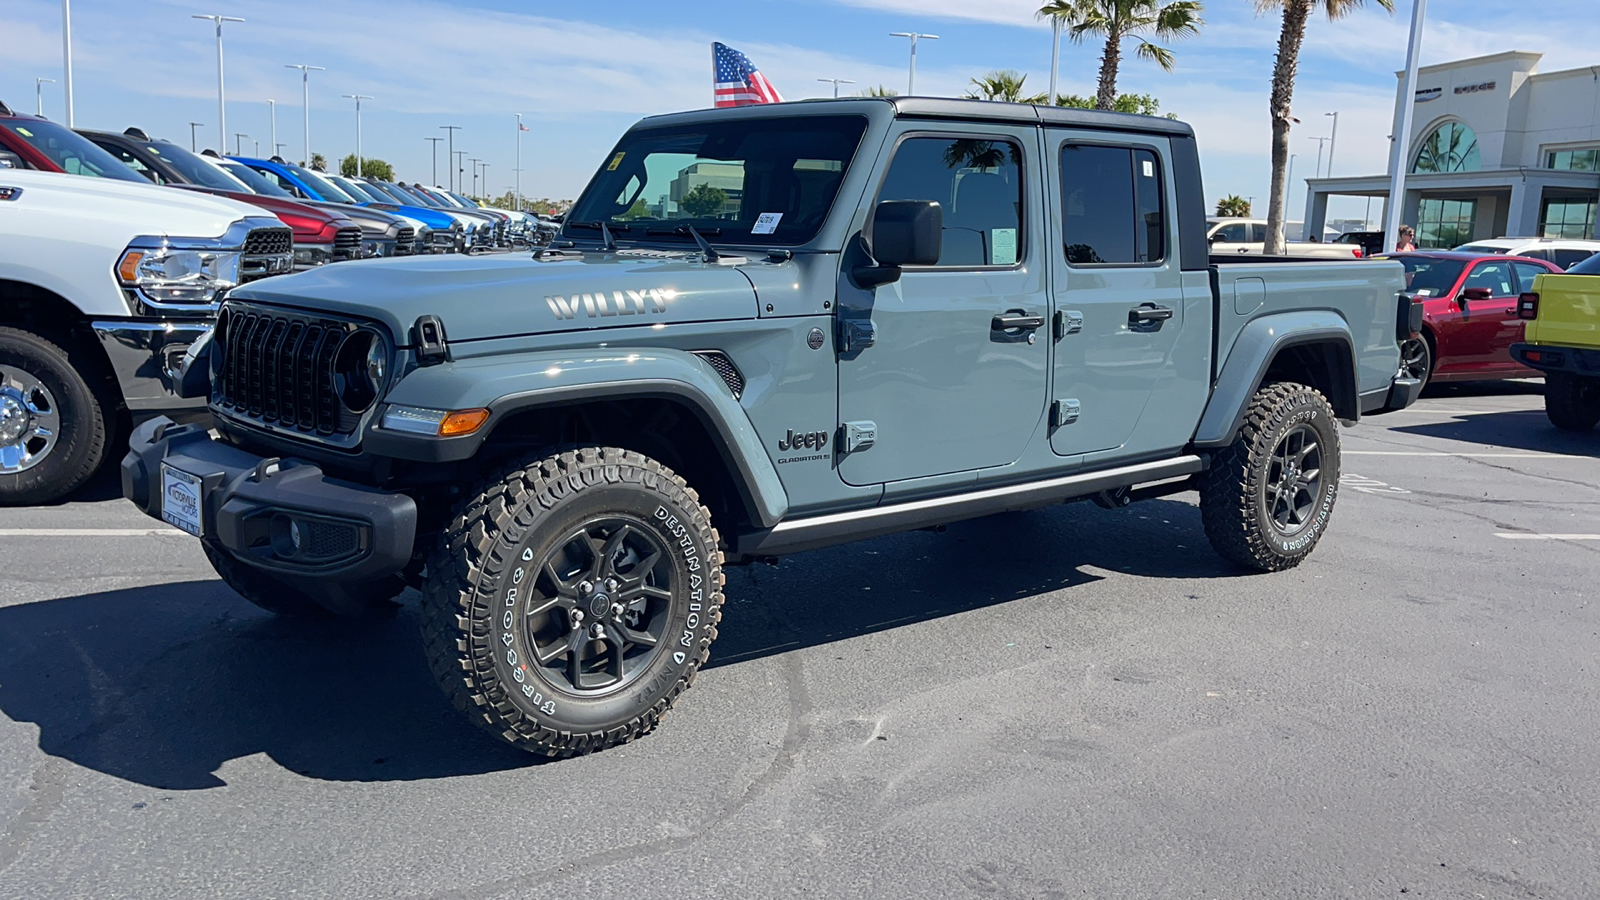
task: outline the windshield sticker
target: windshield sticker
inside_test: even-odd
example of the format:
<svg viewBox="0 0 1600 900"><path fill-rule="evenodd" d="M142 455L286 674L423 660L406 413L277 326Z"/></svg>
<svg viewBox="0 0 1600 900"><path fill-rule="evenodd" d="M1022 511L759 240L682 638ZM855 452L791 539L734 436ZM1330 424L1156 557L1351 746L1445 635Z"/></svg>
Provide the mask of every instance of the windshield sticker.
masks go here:
<svg viewBox="0 0 1600 900"><path fill-rule="evenodd" d="M751 234L756 235L774 234L784 213L765 212L760 214L751 230Z"/></svg>
<svg viewBox="0 0 1600 900"><path fill-rule="evenodd" d="M18 133L25 137L30 138L34 137L34 134L26 128L21 126L16 126L15 129Z"/></svg>
<svg viewBox="0 0 1600 900"><path fill-rule="evenodd" d="M613 157L607 167L607 171L615 171L619 166L625 157L625 151L618 151Z"/></svg>
<svg viewBox="0 0 1600 900"><path fill-rule="evenodd" d="M1014 265L1017 261L1017 228L1000 228L991 230L991 256L990 265Z"/></svg>

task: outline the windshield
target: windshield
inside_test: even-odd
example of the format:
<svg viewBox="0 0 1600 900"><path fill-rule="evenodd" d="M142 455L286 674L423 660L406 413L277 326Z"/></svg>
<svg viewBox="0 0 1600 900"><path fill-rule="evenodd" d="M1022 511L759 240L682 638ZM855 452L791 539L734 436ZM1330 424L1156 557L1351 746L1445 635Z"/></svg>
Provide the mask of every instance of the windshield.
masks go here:
<svg viewBox="0 0 1600 900"><path fill-rule="evenodd" d="M800 244L814 237L827 215L868 122L861 116L792 116L637 130L624 136L568 216L566 229L595 228L601 221L635 239L658 234L691 240L686 226L729 243Z"/></svg>
<svg viewBox="0 0 1600 900"><path fill-rule="evenodd" d="M368 189L363 185L342 177L329 175L325 177L340 188L347 194L359 202L373 201L378 202L390 202L386 199L381 199L372 195Z"/></svg>
<svg viewBox="0 0 1600 900"><path fill-rule="evenodd" d="M227 173L240 180L255 193L260 195L292 199L294 195L283 189L275 182L246 165L229 160L223 160L219 164Z"/></svg>
<svg viewBox="0 0 1600 900"><path fill-rule="evenodd" d="M332 202L358 204L359 202L340 189L321 175L299 166L286 166L289 170L312 188L322 200Z"/></svg>
<svg viewBox="0 0 1600 900"><path fill-rule="evenodd" d="M1405 269L1407 285L1406 290L1425 297L1443 296L1451 290L1467 264L1465 260L1415 256L1387 257L1399 261Z"/></svg>
<svg viewBox="0 0 1600 900"><path fill-rule="evenodd" d="M458 193L451 193L449 196L453 198L462 208L469 209L477 209L481 208L476 202Z"/></svg>
<svg viewBox="0 0 1600 900"><path fill-rule="evenodd" d="M398 188L399 190L412 196L423 206L431 208L442 208L442 204L430 194L417 186L414 185L409 187Z"/></svg>
<svg viewBox="0 0 1600 900"><path fill-rule="evenodd" d="M416 198L410 197L395 186L391 184L380 182L370 183L371 190L382 196L387 197L389 202L397 203L405 205L416 206L420 205Z"/></svg>
<svg viewBox="0 0 1600 900"><path fill-rule="evenodd" d="M1600 254L1596 254L1590 256L1582 261L1575 264L1566 270L1566 274L1595 275L1600 275Z"/></svg>
<svg viewBox="0 0 1600 900"><path fill-rule="evenodd" d="M66 127L44 120L16 119L0 122L0 126L15 134L44 155L68 174L102 177L144 184L151 183L97 145Z"/></svg>
<svg viewBox="0 0 1600 900"><path fill-rule="evenodd" d="M186 183L229 192L249 192L246 185L189 151L185 151L175 145L151 142L142 145L144 150L167 161L178 173Z"/></svg>

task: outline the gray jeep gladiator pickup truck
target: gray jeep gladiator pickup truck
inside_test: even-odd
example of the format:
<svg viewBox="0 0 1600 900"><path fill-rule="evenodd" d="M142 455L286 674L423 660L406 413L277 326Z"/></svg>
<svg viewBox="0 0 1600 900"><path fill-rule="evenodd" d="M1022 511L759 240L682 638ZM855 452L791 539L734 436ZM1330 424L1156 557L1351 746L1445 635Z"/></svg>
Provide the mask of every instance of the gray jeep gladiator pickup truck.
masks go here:
<svg viewBox="0 0 1600 900"><path fill-rule="evenodd" d="M1253 570L1282 570L1305 559L1326 529L1338 489L1339 422L1412 403L1421 385L1399 376L1399 344L1420 326L1397 263L1209 259L1200 169L1192 129L1166 119L975 101L897 98L820 101L667 115L641 121L606 156L552 246L529 255L375 261L296 274L234 289L221 308L212 341L190 355L184 389L208 394L218 433L157 421L139 428L122 468L124 493L144 511L197 535L223 581L253 603L282 614L354 613L418 586L425 644L440 685L473 720L513 744L557 757L605 748L649 731L705 663L721 617L723 566L1005 511L1092 497L1107 506L1197 489L1206 533L1221 555Z"/></svg>

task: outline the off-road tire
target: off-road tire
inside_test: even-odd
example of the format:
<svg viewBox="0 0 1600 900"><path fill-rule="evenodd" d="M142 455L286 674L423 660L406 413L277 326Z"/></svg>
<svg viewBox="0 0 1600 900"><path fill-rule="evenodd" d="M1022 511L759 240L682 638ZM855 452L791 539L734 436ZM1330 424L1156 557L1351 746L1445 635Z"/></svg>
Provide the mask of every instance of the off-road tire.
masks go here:
<svg viewBox="0 0 1600 900"><path fill-rule="evenodd" d="M1600 378L1586 378L1562 372L1547 373L1545 380L1545 405L1548 419L1558 429L1575 432L1587 432L1600 422Z"/></svg>
<svg viewBox="0 0 1600 900"><path fill-rule="evenodd" d="M320 600L306 590L239 561L207 540L202 545L207 558L222 581L245 600L266 611L281 617L314 621L356 616L373 610L389 608L392 600L405 590L405 582L398 576L388 576L328 589L339 593Z"/></svg>
<svg viewBox="0 0 1600 900"><path fill-rule="evenodd" d="M116 433L115 416L119 401L104 379L102 362L74 344L16 328L0 326L0 368L15 367L37 379L49 391L59 409L60 432L53 447L38 462L18 472L0 473L0 506L42 504L66 496L89 480L105 461Z"/></svg>
<svg viewBox="0 0 1600 900"><path fill-rule="evenodd" d="M1217 454L1200 481L1200 507L1206 535L1219 555L1239 565L1261 571L1279 571L1295 567L1309 555L1325 531L1336 500L1340 464L1339 439L1335 414L1327 399L1316 389L1298 383L1284 382L1263 385L1253 397L1237 437L1228 448ZM1268 511L1273 455L1282 439L1301 424L1313 430L1320 444L1319 482L1309 516L1302 526L1288 535L1274 522Z"/></svg>
<svg viewBox="0 0 1600 900"><path fill-rule="evenodd" d="M697 675L717 634L723 598L722 556L708 510L684 480L662 464L638 452L608 447L584 447L513 465L485 477L454 517L428 560L421 610L423 639L431 667L443 691L470 720L513 745L551 758L585 754L630 741L652 730ZM631 676L608 694L586 695L538 663L538 636L529 637L534 597L546 598L551 576L540 561L571 546L569 534L618 517L625 518L634 535L665 547L652 571L666 572L671 600L662 600L661 639ZM557 621L554 610L541 614Z"/></svg>

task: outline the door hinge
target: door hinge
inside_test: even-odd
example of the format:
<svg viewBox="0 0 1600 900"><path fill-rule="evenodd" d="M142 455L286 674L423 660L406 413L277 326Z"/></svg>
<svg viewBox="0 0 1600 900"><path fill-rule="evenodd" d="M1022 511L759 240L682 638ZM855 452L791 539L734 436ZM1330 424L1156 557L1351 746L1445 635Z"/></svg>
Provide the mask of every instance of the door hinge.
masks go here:
<svg viewBox="0 0 1600 900"><path fill-rule="evenodd" d="M840 323L839 354L846 354L872 346L875 342L875 327L870 320L847 320Z"/></svg>
<svg viewBox="0 0 1600 900"><path fill-rule="evenodd" d="M1057 341L1068 335L1081 332L1083 322L1083 313L1075 310L1058 310L1054 317L1054 336Z"/></svg>
<svg viewBox="0 0 1600 900"><path fill-rule="evenodd" d="M1052 427L1059 427L1074 423L1079 418L1081 407L1078 399L1065 399L1052 402L1050 422Z"/></svg>
<svg viewBox="0 0 1600 900"><path fill-rule="evenodd" d="M876 441L876 422L866 420L843 423L841 427L842 437L840 444L846 453L869 449Z"/></svg>

